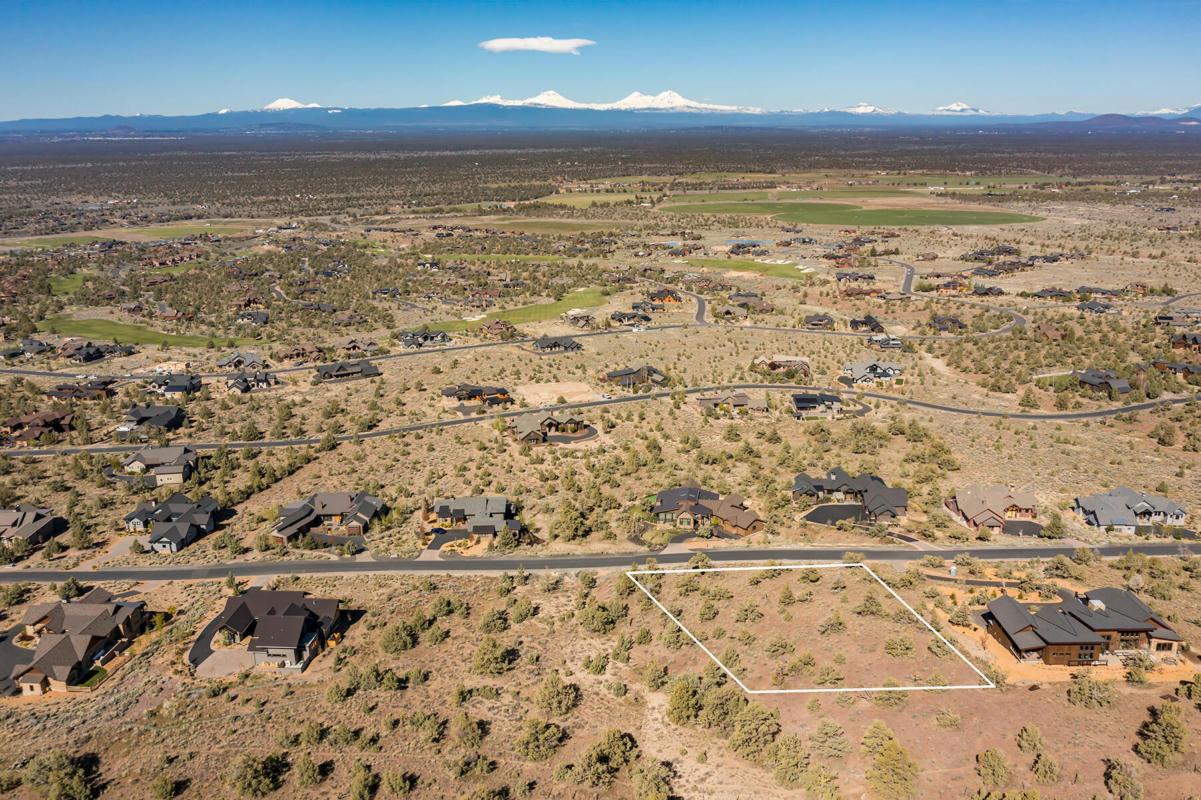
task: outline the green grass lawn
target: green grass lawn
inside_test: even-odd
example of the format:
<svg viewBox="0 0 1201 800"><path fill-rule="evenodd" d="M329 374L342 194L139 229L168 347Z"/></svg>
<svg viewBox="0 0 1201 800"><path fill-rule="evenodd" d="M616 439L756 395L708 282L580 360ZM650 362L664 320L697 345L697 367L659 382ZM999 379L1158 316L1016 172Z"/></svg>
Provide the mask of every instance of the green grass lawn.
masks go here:
<svg viewBox="0 0 1201 800"><path fill-rule="evenodd" d="M760 273L768 277L798 280L809 280L812 273L806 273L794 265L760 263L752 260L726 259L688 259L686 263L699 268L720 269Z"/></svg>
<svg viewBox="0 0 1201 800"><path fill-rule="evenodd" d="M123 344L155 345L165 342L171 346L192 347L205 347L210 340L219 344L231 337L219 336L185 335L166 333L142 326L101 319L77 319L68 314L60 314L48 318L38 323L37 329L66 336L80 336L98 340L110 340ZM239 344L256 343L254 339L233 337L234 341Z"/></svg>
<svg viewBox="0 0 1201 800"><path fill-rule="evenodd" d="M91 275L91 273L85 272L77 272L68 276L55 278L51 284L51 291L54 296L64 296L73 294L80 289L85 279Z"/></svg>
<svg viewBox="0 0 1201 800"><path fill-rule="evenodd" d="M93 235L61 235L59 236L51 236L34 239L11 240L0 242L0 246L7 247L36 248L56 248L76 244L86 244L101 238L114 238L105 236Z"/></svg>
<svg viewBox="0 0 1201 800"><path fill-rule="evenodd" d="M671 202L686 205L698 203L720 203L754 201L771 201L774 195L777 200L782 201L800 199L829 197L842 198L865 197L892 197L913 195L914 191L890 187L835 187L823 190L764 191L746 191L718 192L672 195Z"/></svg>
<svg viewBox="0 0 1201 800"><path fill-rule="evenodd" d="M851 204L810 202L738 202L733 203L682 205L665 209L678 213L698 213L731 215L748 214L767 214L780 221L796 224L908 226L951 225L992 225L1042 221L1040 217L1009 212L929 209L865 209Z"/></svg>
<svg viewBox="0 0 1201 800"><path fill-rule="evenodd" d="M78 685L90 688L96 686L104 679L107 674L107 670L99 666L93 666L82 681Z"/></svg>
<svg viewBox="0 0 1201 800"><path fill-rule="evenodd" d="M592 288L569 293L561 300L549 303L538 304L507 310L491 312L480 319L471 321L463 320L452 320L430 324L431 329L449 332L460 332L478 326L489 320L502 319L515 325L552 319L573 308L588 308L602 305L607 299L600 288Z"/></svg>
<svg viewBox="0 0 1201 800"><path fill-rule="evenodd" d="M594 204L614 204L632 201L638 196L634 192L579 192L575 193L549 195L538 199L541 202L577 208L586 208Z"/></svg>

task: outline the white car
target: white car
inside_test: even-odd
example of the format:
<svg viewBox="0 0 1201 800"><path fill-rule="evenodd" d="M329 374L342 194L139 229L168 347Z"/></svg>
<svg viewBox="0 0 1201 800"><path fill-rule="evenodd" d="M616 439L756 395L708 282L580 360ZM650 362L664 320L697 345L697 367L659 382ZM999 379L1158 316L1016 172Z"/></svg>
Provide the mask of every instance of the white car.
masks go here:
<svg viewBox="0 0 1201 800"><path fill-rule="evenodd" d="M608 392L601 394L601 398L605 400L609 400L613 399L613 394Z"/></svg>

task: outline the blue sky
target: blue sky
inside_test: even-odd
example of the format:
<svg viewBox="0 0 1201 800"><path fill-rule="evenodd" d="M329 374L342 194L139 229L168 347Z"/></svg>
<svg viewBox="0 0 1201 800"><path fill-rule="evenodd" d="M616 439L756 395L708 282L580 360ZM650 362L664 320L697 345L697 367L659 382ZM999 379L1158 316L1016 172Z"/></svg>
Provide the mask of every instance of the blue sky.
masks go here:
<svg viewBox="0 0 1201 800"><path fill-rule="evenodd" d="M1 0L0 17L6 34L0 52L0 119L134 113L184 114L259 107L281 96L324 105L398 107L498 94L520 99L550 88L581 102L613 101L635 90L651 93L671 89L695 100L772 108L841 107L862 101L908 111L923 111L955 101L1003 112L1134 111L1201 104L1201 58L1196 39L1201 26L1201 2L1129 2L1041 0L971 2L682 2L423 2L268 0L249 2L110 0ZM536 36L593 40L578 55L487 51L477 45L492 38Z"/></svg>

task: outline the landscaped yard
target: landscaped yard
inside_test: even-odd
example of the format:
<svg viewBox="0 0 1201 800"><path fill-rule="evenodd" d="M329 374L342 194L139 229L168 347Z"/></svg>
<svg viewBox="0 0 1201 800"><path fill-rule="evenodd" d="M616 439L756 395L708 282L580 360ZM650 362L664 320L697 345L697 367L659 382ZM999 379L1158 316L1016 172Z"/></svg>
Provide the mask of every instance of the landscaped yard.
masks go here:
<svg viewBox="0 0 1201 800"><path fill-rule="evenodd" d="M493 319L503 319L515 325L552 319L573 308L586 308L598 306L604 303L606 297L601 289L591 288L570 293L560 300L550 303L538 304L507 310L492 312L477 320L454 320L435 323L430 325L431 329L452 332L466 330Z"/></svg>
<svg viewBox="0 0 1201 800"><path fill-rule="evenodd" d="M48 318L37 324L40 330L67 336L79 336L100 340L109 340L123 344L151 345L165 343L175 346L190 347L205 347L209 341L219 342L226 341L229 337L196 335L170 334L142 326L95 318L77 319L68 314L60 314ZM252 343L257 340L245 338L233 338L234 342L239 344Z"/></svg>

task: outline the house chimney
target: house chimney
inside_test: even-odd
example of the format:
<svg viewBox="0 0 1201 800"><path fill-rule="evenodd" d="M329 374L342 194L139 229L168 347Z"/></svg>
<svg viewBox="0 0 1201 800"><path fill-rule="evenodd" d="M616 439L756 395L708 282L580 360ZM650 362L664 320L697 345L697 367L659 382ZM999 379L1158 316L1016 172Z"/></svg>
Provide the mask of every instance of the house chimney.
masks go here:
<svg viewBox="0 0 1201 800"><path fill-rule="evenodd" d="M1088 602L1089 608L1096 611L1105 611L1106 607L1104 602L1098 599L1094 599L1090 598Z"/></svg>

